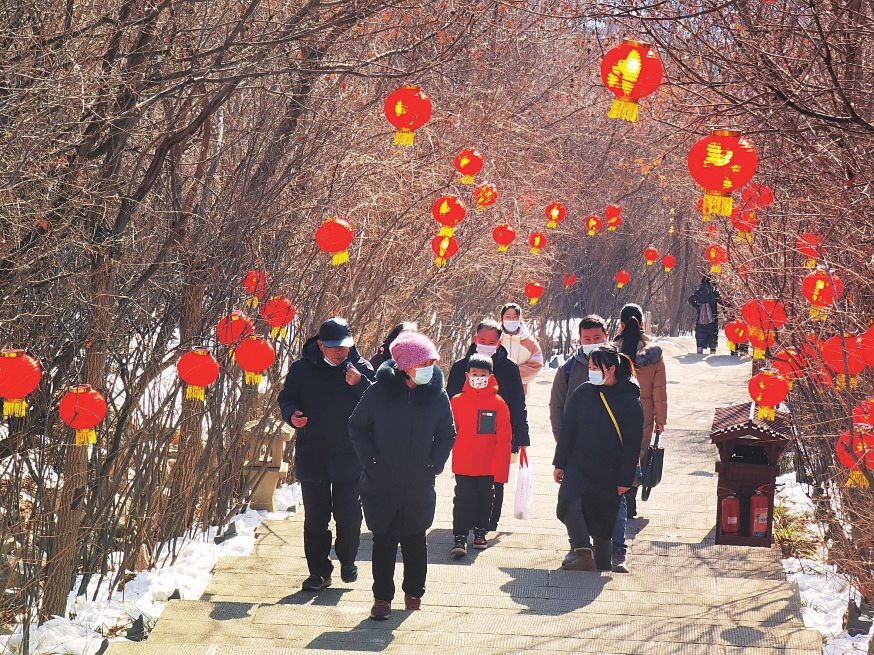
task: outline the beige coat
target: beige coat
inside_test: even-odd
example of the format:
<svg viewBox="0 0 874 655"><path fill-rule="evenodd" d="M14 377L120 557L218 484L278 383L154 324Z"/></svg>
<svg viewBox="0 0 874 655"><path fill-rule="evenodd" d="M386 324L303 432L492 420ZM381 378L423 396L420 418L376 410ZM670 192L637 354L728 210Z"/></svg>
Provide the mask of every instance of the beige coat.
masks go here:
<svg viewBox="0 0 874 655"><path fill-rule="evenodd" d="M635 362L635 372L640 388L640 399L644 414L644 429L641 450L641 458L650 444L653 436L656 422L664 427L667 422L667 401L665 365L661 347L651 342L651 338L646 335L642 335ZM621 338L613 343L617 348L621 348Z"/></svg>
<svg viewBox="0 0 874 655"><path fill-rule="evenodd" d="M513 335L503 332L501 336L501 343L508 352L508 358L518 365L524 388L527 394L528 385L537 375L543 366L543 356L540 346L523 325L518 335Z"/></svg>

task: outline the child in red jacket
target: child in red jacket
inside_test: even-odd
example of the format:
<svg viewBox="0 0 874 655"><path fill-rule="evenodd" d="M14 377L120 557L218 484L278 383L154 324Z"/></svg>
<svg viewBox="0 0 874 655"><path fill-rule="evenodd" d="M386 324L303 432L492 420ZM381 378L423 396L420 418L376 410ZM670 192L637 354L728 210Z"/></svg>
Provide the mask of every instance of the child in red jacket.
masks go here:
<svg viewBox="0 0 874 655"><path fill-rule="evenodd" d="M472 355L469 359L467 377L462 392L451 399L451 403L457 432L453 449L452 468L456 482L453 513L454 546L451 551L456 556L466 555L468 534L473 528L474 536L473 549L487 548L486 534L493 501L493 486L495 482L507 483L511 457L512 431L508 406L498 394L498 386L492 374L493 366L491 358L483 355Z"/></svg>

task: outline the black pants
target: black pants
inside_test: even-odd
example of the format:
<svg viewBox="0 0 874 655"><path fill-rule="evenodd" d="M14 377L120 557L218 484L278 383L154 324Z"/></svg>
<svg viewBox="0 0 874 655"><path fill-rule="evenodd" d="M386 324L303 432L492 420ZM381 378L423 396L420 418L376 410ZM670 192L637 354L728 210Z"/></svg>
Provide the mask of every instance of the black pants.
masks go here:
<svg viewBox="0 0 874 655"><path fill-rule="evenodd" d="M318 482L301 482L302 497L305 510L304 529L304 549L310 574L328 577L334 568L330 558L332 536L329 526L332 513L336 524L336 541L334 545L335 554L342 565L353 565L356 560L359 546L362 517L360 500L357 481L331 483L326 481Z"/></svg>
<svg viewBox="0 0 874 655"><path fill-rule="evenodd" d="M612 541L612 537L622 497L615 492L587 490L580 496L572 497L560 495L557 511L558 518L566 525L571 542L572 548L592 547L592 539Z"/></svg>
<svg viewBox="0 0 874 655"><path fill-rule="evenodd" d="M504 483L493 482L493 498L491 510L491 514L488 528L491 532L497 530L498 523L500 519L501 515L504 496Z"/></svg>
<svg viewBox="0 0 874 655"><path fill-rule="evenodd" d="M455 492L453 506L453 535L467 535L472 528L487 530L489 528L493 505L493 496L494 476L475 476L455 475Z"/></svg>
<svg viewBox="0 0 874 655"><path fill-rule="evenodd" d="M696 324L695 328L696 348L709 348L714 351L718 344L718 322L707 324Z"/></svg>
<svg viewBox="0 0 874 655"><path fill-rule="evenodd" d="M424 595L427 570L427 549L425 532L400 536L394 528L387 534L374 534L372 555L373 593L375 599L391 602L395 594L394 575L398 546L400 546L404 565L402 588L405 594L418 598Z"/></svg>

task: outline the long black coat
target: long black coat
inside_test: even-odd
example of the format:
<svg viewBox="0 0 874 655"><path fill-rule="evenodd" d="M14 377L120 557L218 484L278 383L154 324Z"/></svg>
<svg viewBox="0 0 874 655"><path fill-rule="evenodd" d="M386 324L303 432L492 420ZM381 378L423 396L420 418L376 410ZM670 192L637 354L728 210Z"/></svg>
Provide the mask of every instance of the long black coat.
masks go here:
<svg viewBox="0 0 874 655"><path fill-rule="evenodd" d="M566 471L561 492L565 492L565 484L576 487L573 492L583 493L588 490L608 492L618 487L632 487L639 457L643 433L643 412L639 398L640 390L634 380L625 380L610 386L596 385L587 382L579 386L568 398L553 462L554 467ZM601 398L599 393L603 393L616 419L622 434L622 442Z"/></svg>
<svg viewBox="0 0 874 655"><path fill-rule="evenodd" d="M387 534L394 521L399 521L391 529L399 531L399 536L426 532L433 522L436 506L435 476L442 471L454 444L455 430L449 398L443 388L443 375L437 367L429 384L410 389L403 373L398 371L393 360L388 360L377 371L375 384L367 390L349 420L351 439L364 470L361 475L359 485L365 519L370 530L375 534Z"/></svg>
<svg viewBox="0 0 874 655"><path fill-rule="evenodd" d="M501 345L492 357L493 365L493 374L499 388L498 393L507 404L509 409L512 429L512 445L515 452L521 446L530 447L530 442L525 393L518 366L508 358L508 352ZM476 352L476 345L472 344L464 358L455 362L451 368L446 388L447 394L451 398L460 393L465 383L469 357Z"/></svg>
<svg viewBox="0 0 874 655"><path fill-rule="evenodd" d="M289 422L294 411L301 411L308 419L306 427L297 429L295 448L295 474L298 479L305 482L329 481L334 482L346 482L358 479L361 468L349 437L348 420L363 394L371 385L376 376L369 363L352 346L347 360L362 374L361 382L351 387L345 380L346 364L334 367L326 363L317 343L318 337L312 337L304 345L302 357L292 363L278 398L283 420Z"/></svg>

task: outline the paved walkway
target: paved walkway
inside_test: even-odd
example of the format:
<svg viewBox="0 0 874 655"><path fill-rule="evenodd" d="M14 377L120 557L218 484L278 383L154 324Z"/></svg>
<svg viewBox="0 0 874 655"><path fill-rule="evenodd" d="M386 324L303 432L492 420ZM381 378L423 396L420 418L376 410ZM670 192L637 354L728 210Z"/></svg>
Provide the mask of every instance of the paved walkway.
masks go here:
<svg viewBox="0 0 874 655"><path fill-rule="evenodd" d="M400 610L396 601L390 620L383 622L370 621L370 534L362 536L359 581L348 586L336 578L332 587L316 594L298 588L306 573L302 542L302 516L262 524L252 557L223 559L217 565L213 581L199 601L170 601L146 643L112 643L107 655L224 655L265 652L286 655L350 652L395 655L481 655L521 653L590 653L622 655L812 655L822 653L821 635L802 626L798 591L783 575L778 550L713 545L716 499L715 448L709 444L708 431L714 405L745 400L750 361L740 363L726 356L689 355L690 339L665 340L670 404L665 477L648 502L638 504L642 518L630 522L630 575L563 571L558 567L568 547L564 527L554 516L556 492L550 465L554 443L549 428L547 403L553 371L545 371L532 387L529 409L533 445L530 452L535 480L535 516L526 522L512 519L513 489L509 484L500 533L490 539L490 548L457 561L450 555L452 476L445 474L438 479L438 515L429 536L429 568L427 590L420 613Z"/></svg>

